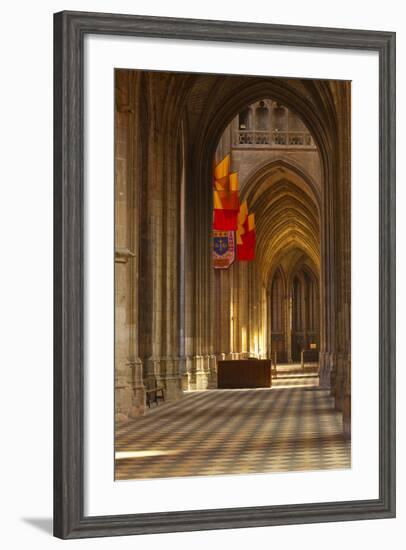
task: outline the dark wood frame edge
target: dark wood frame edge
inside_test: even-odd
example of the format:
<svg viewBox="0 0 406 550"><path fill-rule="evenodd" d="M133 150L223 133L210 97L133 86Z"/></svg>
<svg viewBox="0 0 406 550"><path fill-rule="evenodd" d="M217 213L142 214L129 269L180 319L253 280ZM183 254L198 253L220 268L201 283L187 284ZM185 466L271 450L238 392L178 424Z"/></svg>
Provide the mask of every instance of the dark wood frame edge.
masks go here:
<svg viewBox="0 0 406 550"><path fill-rule="evenodd" d="M395 517L396 496L395 375L395 98L396 93L395 60L395 33L390 32L277 25L78 12L61 12L54 15L54 535L62 539L279 525ZM380 108L380 228L380 288L379 293L380 327L379 359L380 363L379 414L379 499L373 500L155 513L86 517L83 511L83 257L83 40L85 34L101 34L288 45L294 46L367 50L379 52Z"/></svg>

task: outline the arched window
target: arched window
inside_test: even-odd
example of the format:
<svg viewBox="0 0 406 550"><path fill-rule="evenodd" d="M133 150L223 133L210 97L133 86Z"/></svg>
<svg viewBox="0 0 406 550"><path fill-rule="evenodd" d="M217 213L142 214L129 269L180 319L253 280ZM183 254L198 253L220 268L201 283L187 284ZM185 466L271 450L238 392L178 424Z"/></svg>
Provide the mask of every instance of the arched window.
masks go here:
<svg viewBox="0 0 406 550"><path fill-rule="evenodd" d="M286 108L280 104L276 103L273 109L273 114L272 112L273 120L273 141L275 145L287 145L288 143L287 137L288 123L288 112Z"/></svg>
<svg viewBox="0 0 406 550"><path fill-rule="evenodd" d="M248 107L240 112L238 116L238 144L243 145L252 144L254 143L253 136L251 132L252 124L252 111L250 107Z"/></svg>
<svg viewBox="0 0 406 550"><path fill-rule="evenodd" d="M239 121L239 130L249 130L251 129L251 125L252 113L251 109L248 107L239 113L238 119Z"/></svg>
<svg viewBox="0 0 406 550"><path fill-rule="evenodd" d="M256 131L269 131L269 111L266 106L264 101L260 101L259 105L255 111L255 127Z"/></svg>

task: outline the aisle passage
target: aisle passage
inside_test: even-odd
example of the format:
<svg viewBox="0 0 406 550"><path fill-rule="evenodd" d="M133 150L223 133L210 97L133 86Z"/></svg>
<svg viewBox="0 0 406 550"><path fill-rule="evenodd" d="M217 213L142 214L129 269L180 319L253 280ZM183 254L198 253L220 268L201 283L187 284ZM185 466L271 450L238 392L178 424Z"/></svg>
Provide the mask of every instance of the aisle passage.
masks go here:
<svg viewBox="0 0 406 550"><path fill-rule="evenodd" d="M328 391L318 388L314 378L298 379L295 386L287 387L286 380L276 380L272 389L215 390L187 392L181 400L162 404L148 411L146 415L118 427L116 434L116 479L156 478L207 475L241 474L259 472L274 472L327 469L341 469L350 467L350 442L343 438L340 414L333 409L333 401Z"/></svg>

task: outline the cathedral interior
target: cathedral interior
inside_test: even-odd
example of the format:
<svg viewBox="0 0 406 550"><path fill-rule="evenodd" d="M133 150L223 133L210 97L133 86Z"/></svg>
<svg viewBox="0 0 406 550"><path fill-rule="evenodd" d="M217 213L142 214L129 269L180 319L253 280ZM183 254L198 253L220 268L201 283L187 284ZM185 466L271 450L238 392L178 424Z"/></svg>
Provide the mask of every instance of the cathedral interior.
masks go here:
<svg viewBox="0 0 406 550"><path fill-rule="evenodd" d="M115 74L115 478L120 479L347 468L351 466L351 145L351 82L345 81L294 79L230 75L119 70ZM255 215L256 237L254 261L235 261L226 269L212 269L213 165L228 155L232 171L238 173L240 198ZM270 381L261 385L221 385L220 370L228 366L236 374L238 365L252 373L258 365L265 365Z"/></svg>

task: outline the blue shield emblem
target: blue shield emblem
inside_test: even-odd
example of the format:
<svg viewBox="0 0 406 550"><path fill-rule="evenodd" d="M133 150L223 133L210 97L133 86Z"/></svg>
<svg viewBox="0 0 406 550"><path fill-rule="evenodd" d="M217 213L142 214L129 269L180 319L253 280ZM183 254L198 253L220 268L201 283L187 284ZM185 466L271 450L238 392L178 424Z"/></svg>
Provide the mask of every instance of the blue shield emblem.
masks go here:
<svg viewBox="0 0 406 550"><path fill-rule="evenodd" d="M213 267L216 269L225 269L229 268L234 261L235 257L235 246L234 231L227 231L213 230Z"/></svg>
<svg viewBox="0 0 406 550"><path fill-rule="evenodd" d="M226 253L228 250L228 237L226 236L222 236L220 237L214 237L214 250L218 255L222 255Z"/></svg>

